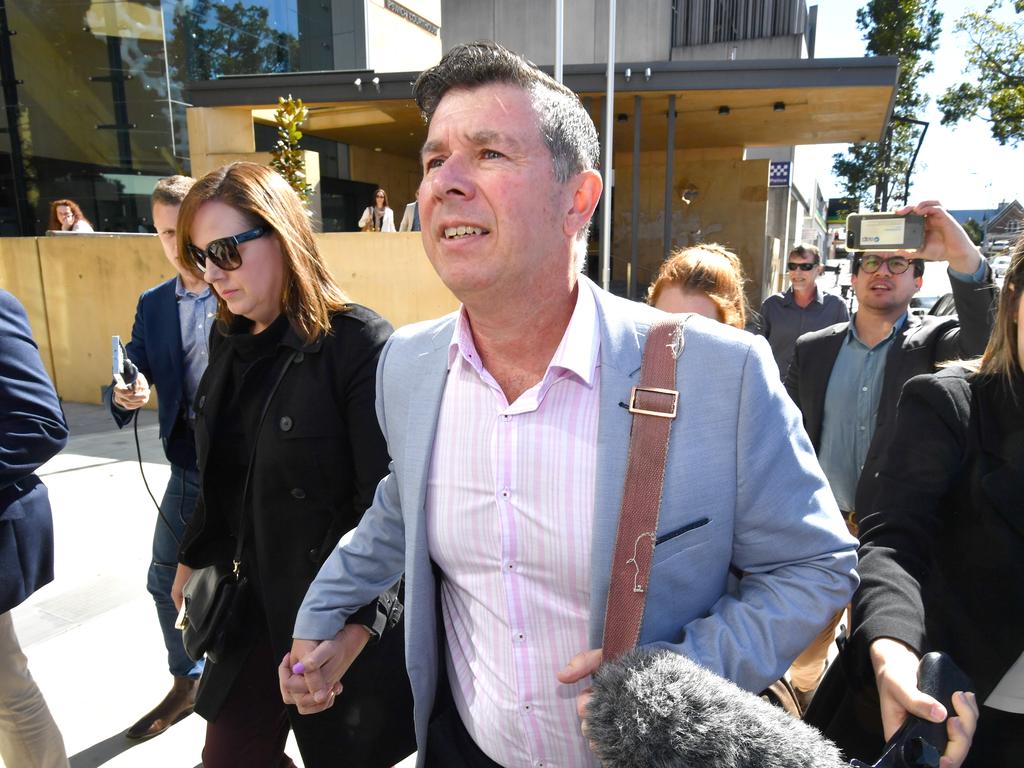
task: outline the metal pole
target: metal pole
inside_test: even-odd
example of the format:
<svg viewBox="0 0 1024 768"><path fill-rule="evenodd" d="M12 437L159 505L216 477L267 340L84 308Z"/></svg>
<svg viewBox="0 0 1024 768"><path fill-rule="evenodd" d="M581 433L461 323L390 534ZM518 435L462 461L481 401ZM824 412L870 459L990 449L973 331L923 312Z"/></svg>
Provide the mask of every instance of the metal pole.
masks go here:
<svg viewBox="0 0 1024 768"><path fill-rule="evenodd" d="M609 36L607 70L606 79L604 150L604 186L602 202L601 247L600 258L602 287L607 291L610 287L610 254L611 232L611 196L614 183L614 170L612 166L612 157L614 109L614 75L616 0L609 0Z"/></svg>
<svg viewBox="0 0 1024 768"><path fill-rule="evenodd" d="M641 128L641 98L638 94L634 99L634 128L631 218L631 247L629 269L629 273L627 277L627 298L636 299L638 284L638 258L639 244L640 210Z"/></svg>
<svg viewBox="0 0 1024 768"><path fill-rule="evenodd" d="M672 245L672 223L674 172L675 133L676 121L676 94L669 95L667 117L668 121L666 151L666 171L664 197L663 242L663 260L668 258Z"/></svg>
<svg viewBox="0 0 1024 768"><path fill-rule="evenodd" d="M554 77L557 82L563 83L563 62L564 54L563 50L564 36L564 0L556 0L556 28L555 33L556 39L554 73Z"/></svg>

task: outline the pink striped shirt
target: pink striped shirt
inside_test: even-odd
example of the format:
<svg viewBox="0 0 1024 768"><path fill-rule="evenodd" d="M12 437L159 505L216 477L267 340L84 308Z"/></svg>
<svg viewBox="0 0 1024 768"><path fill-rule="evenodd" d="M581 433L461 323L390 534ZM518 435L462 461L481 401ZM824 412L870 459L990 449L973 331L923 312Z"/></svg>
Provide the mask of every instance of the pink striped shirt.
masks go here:
<svg viewBox="0 0 1024 768"><path fill-rule="evenodd" d="M569 325L541 381L511 404L478 358L465 310L460 314L449 350L449 372L440 412L428 480L426 506L430 555L442 570L441 603L447 638L447 660L454 701L465 726L483 752L507 768L572 767L598 765L580 732L574 699L589 683L589 679L572 686L560 685L555 674L576 654L588 647L591 535L594 501L599 400L599 335L596 301L589 287L579 283L578 298Z"/></svg>

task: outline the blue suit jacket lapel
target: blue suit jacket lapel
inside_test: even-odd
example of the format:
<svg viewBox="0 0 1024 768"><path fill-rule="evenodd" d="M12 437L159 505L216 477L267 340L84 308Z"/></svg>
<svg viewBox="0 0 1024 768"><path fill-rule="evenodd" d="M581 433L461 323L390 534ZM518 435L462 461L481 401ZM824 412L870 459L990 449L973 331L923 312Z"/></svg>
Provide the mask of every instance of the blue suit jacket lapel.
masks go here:
<svg viewBox="0 0 1024 768"><path fill-rule="evenodd" d="M442 324L433 334L430 348L420 354L409 382L413 400L406 405L408 409L405 427L405 480L401 491L407 496L403 500L403 507L410 516L407 522L407 536L414 536L413 558L427 554L426 528L424 513L426 485L442 397L448 372L447 361L448 348L454 323Z"/></svg>
<svg viewBox="0 0 1024 768"><path fill-rule="evenodd" d="M601 332L599 417L595 501L592 535L590 620L589 624L590 646L594 648L601 646L611 560L615 542L627 460L631 414L619 404L628 402L631 388L638 382L643 333L630 318L624 315L614 300L591 283L597 300L599 323Z"/></svg>
<svg viewBox="0 0 1024 768"><path fill-rule="evenodd" d="M184 359L183 344L176 292L176 279L172 280L165 284L166 288L161 294L155 317L160 321L160 325L158 337L163 348L160 353L167 355L173 380L181 390L179 396L184 397ZM168 391L164 396L173 396Z"/></svg>

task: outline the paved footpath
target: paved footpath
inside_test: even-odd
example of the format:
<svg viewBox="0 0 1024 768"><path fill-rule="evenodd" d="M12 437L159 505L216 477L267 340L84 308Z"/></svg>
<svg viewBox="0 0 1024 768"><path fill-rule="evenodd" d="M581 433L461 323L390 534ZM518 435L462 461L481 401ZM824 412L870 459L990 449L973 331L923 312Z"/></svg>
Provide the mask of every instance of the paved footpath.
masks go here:
<svg viewBox="0 0 1024 768"><path fill-rule="evenodd" d="M145 588L156 510L142 483L132 428L118 430L102 407L65 403L65 409L72 435L65 450L44 466L39 473L49 489L56 534L55 580L13 611L15 626L33 673L64 736L72 768L190 768L201 765L200 756L206 723L194 714L152 740L137 743L124 738L123 731L163 698L171 683L152 599ZM145 475L158 500L170 474L158 440L155 411L141 413L138 431ZM286 751L301 767L302 763L292 736ZM400 768L412 768L411 759Z"/></svg>

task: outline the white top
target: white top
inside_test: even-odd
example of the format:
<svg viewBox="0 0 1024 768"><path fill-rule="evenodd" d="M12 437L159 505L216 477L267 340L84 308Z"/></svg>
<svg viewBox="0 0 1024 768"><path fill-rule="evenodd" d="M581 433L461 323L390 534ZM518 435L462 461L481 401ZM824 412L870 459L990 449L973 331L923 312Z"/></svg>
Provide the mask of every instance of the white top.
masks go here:
<svg viewBox="0 0 1024 768"><path fill-rule="evenodd" d="M1019 714L1024 714L1024 654L1022 654L1010 669L1003 677L984 703L985 706L1007 712Z"/></svg>

